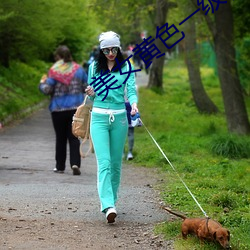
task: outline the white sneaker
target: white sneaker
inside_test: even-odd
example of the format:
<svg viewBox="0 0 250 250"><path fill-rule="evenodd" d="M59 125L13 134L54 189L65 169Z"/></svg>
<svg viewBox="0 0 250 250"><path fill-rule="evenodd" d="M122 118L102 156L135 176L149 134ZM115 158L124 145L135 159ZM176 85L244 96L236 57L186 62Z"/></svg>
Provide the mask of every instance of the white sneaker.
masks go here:
<svg viewBox="0 0 250 250"><path fill-rule="evenodd" d="M127 156L127 160L132 160L133 158L133 154L130 152L128 152Z"/></svg>
<svg viewBox="0 0 250 250"><path fill-rule="evenodd" d="M52 170L56 173L63 173L65 172L61 170L57 170L57 168L55 168Z"/></svg>
<svg viewBox="0 0 250 250"><path fill-rule="evenodd" d="M108 223L114 223L115 221L116 215L117 217L117 213L116 209L111 207L112 208L108 208L106 212L106 216Z"/></svg>

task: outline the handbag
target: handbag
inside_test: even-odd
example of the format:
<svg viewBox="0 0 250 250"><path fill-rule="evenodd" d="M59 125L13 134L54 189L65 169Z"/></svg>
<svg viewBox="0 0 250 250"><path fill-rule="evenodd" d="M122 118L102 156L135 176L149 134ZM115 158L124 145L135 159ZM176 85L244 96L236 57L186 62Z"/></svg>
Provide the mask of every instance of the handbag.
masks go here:
<svg viewBox="0 0 250 250"><path fill-rule="evenodd" d="M81 157L84 158L90 153L90 151L94 152L93 149L93 145L90 134L90 118L92 107L92 103L87 103L87 100L88 96L86 95L83 102L77 109L72 119L72 131L73 135L79 139L81 143L80 142L80 147L79 149ZM89 141L89 147L86 153L84 153L83 148L84 144L88 141Z"/></svg>

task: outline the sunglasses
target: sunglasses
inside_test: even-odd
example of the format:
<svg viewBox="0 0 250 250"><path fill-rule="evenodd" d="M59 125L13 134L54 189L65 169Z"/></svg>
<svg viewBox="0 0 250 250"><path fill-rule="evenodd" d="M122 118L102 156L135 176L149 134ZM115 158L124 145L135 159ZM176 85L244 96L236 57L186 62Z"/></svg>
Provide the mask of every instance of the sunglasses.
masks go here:
<svg viewBox="0 0 250 250"><path fill-rule="evenodd" d="M114 47L110 49L106 48L105 48L101 51L103 51L104 55L109 55L109 54L111 50L112 54L117 54L118 50L118 47Z"/></svg>

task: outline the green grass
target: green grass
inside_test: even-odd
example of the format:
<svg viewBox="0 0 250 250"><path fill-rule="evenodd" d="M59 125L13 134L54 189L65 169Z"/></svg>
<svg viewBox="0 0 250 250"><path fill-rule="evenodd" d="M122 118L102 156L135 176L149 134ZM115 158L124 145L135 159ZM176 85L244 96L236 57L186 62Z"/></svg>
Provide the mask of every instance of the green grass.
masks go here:
<svg viewBox="0 0 250 250"><path fill-rule="evenodd" d="M249 180L250 164L250 137L228 134L222 98L218 80L211 68L201 68L203 83L208 94L214 103L218 106L220 113L216 115L203 115L198 112L194 104L189 86L186 67L181 60L172 60L166 66L164 72L164 90L162 94L158 94L150 89L142 88L139 91L140 100L139 107L142 119L144 123L173 165L174 171L160 152L148 134L144 127L136 128L135 132L134 165L158 168L162 176L163 184L159 184L156 188L160 190L162 201L173 209L184 213L191 217L202 217L203 214L182 183L180 178L184 181L208 215L221 223L230 230L232 249L236 250L250 249L250 218L249 207L250 201L249 192L250 184ZM162 223L155 227L156 232L162 234L169 239L175 239L175 248L179 250L184 249L220 249L215 244L211 243L206 244L201 248L199 241L191 237L191 241L185 242L179 237L181 220L177 219L173 222ZM249 114L250 101L246 100Z"/></svg>

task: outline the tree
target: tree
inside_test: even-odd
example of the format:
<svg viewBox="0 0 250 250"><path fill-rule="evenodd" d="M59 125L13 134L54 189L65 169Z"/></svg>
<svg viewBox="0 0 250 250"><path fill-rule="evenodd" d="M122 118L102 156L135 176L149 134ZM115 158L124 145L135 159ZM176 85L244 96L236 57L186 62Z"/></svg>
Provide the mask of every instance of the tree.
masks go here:
<svg viewBox="0 0 250 250"><path fill-rule="evenodd" d="M163 86L163 70L165 58L164 56L158 58L154 57L150 71L149 80L147 87L150 88L155 87L162 90ZM157 27L162 27L166 22L167 17L167 13L169 9L172 5L167 1L169 0L157 0L156 3L156 8L155 25L155 29L156 31ZM154 43L159 50L163 53L167 51L167 49L164 44L159 40L161 39L156 39Z"/></svg>
<svg viewBox="0 0 250 250"><path fill-rule="evenodd" d="M228 129L231 132L239 134L250 134L250 125L246 108L242 89L239 78L236 61L236 56L234 38L234 23L231 2L232 1L228 1L227 3L220 6L219 10L215 12L214 16L214 20L208 15L204 16L212 35L215 49L216 57L218 68L218 72L222 93ZM195 4L196 6L196 0L191 0ZM213 3L214 10L216 8L215 3Z"/></svg>
<svg viewBox="0 0 250 250"><path fill-rule="evenodd" d="M134 0L109 0L111 1L103 0L94 0L91 5L96 13L97 18L99 23L102 28L101 32L102 31L112 30L121 35L121 40L123 49L126 49L126 45L133 43L140 43L141 39L140 35L144 28L144 26L147 26L147 29L150 33L153 28L152 18L154 20L155 10L155 6L154 4L155 0L143 0L135 2Z"/></svg>
<svg viewBox="0 0 250 250"><path fill-rule="evenodd" d="M34 0L19 1L13 0L0 0L0 12L2 15L0 19L0 63L8 68L11 59L27 62L37 59L48 60L55 48L60 44L65 43L71 50L74 58L81 60L85 49L89 51L93 44L93 38L95 35L95 22L86 10L86 7L89 1L82 0L71 2L66 2L63 0L52 1L36 0L34 9Z"/></svg>
<svg viewBox="0 0 250 250"><path fill-rule="evenodd" d="M0 20L0 50L3 55L1 62L1 64L8 68L10 59L15 59L23 61L26 61L33 57L37 58L37 51L44 51L46 43L48 49L50 45L51 46L57 33L56 30L53 36L48 31L47 19L44 18L44 13L50 14L50 10L48 6L44 3L38 0L36 3L36 7L34 10L34 2L30 0L24 2L20 1L8 0L2 0L0 3L0 8L4 14L12 13L4 20ZM46 8L48 10L46 13Z"/></svg>
<svg viewBox="0 0 250 250"><path fill-rule="evenodd" d="M185 24L186 28L185 29L185 33L189 34L185 38L184 43L185 41L185 50L187 67L188 71L189 79L191 90L195 104L200 113L206 113L210 114L219 112L216 106L211 100L207 94L202 83L200 72L200 59L199 54L197 50L196 37L196 32L195 17L191 17ZM189 3L185 4L185 9L189 10L188 13L193 11L193 6Z"/></svg>

